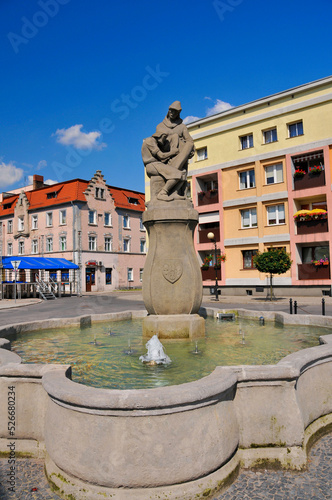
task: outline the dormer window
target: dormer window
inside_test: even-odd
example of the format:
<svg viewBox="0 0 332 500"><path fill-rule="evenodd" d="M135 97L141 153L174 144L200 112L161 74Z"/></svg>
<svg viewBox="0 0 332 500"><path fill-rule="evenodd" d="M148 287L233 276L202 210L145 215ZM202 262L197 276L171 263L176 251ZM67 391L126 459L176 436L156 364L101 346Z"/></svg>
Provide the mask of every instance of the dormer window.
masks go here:
<svg viewBox="0 0 332 500"><path fill-rule="evenodd" d="M3 205L3 209L10 209L12 205L12 203L8 203Z"/></svg>
<svg viewBox="0 0 332 500"><path fill-rule="evenodd" d="M128 202L131 204L138 205L139 201L137 198L132 197L128 197Z"/></svg>
<svg viewBox="0 0 332 500"><path fill-rule="evenodd" d="M50 199L57 198L57 192L55 191L53 192L51 192L47 193L47 199Z"/></svg>

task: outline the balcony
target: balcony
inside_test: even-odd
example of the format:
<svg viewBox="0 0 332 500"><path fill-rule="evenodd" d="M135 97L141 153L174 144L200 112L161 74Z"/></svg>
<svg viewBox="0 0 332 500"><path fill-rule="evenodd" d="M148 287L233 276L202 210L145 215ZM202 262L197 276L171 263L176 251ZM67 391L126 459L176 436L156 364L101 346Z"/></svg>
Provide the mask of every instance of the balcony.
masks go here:
<svg viewBox="0 0 332 500"><path fill-rule="evenodd" d="M298 280L315 280L330 279L330 264L320 266L316 266L310 263L305 263L301 264L298 264Z"/></svg>
<svg viewBox="0 0 332 500"><path fill-rule="evenodd" d="M210 266L206 269L201 268L202 276L203 281L212 280L210 281L215 281L216 277L216 271L214 267L212 266ZM217 268L217 274L218 280L221 280L221 269L219 268Z"/></svg>
<svg viewBox="0 0 332 500"><path fill-rule="evenodd" d="M198 233L199 239L199 243L211 243L211 240L206 236L211 232L213 232L215 237L215 239L218 243L220 240L220 228L218 227L212 227L214 228L203 229L199 229Z"/></svg>
<svg viewBox="0 0 332 500"><path fill-rule="evenodd" d="M301 177L294 177L294 190L299 190L313 188L323 186L325 186L325 171L322 171L322 172L314 174L307 173Z"/></svg>
<svg viewBox="0 0 332 500"><path fill-rule="evenodd" d="M198 206L201 206L214 204L219 202L218 190L215 191L202 191L198 193Z"/></svg>
<svg viewBox="0 0 332 500"><path fill-rule="evenodd" d="M317 233L328 232L328 220L326 219L320 219L316 220L310 220L298 221L296 222L297 228L297 234L299 235L312 234Z"/></svg>

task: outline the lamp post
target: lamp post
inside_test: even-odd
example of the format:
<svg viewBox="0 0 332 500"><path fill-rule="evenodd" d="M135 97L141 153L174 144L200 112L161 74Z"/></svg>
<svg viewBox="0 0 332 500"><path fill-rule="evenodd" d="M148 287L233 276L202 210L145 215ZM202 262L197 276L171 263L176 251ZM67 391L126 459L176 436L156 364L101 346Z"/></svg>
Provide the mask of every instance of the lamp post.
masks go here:
<svg viewBox="0 0 332 500"><path fill-rule="evenodd" d="M207 235L208 239L209 239L214 243L215 259L215 272L216 276L215 281L216 279L215 286L215 300L218 301L219 301L218 288L218 278L217 259L217 245L214 233L213 232L209 232Z"/></svg>
<svg viewBox="0 0 332 500"><path fill-rule="evenodd" d="M13 260L11 263L14 269L15 283L15 305L16 303L17 285L17 271L21 262L22 261L18 261Z"/></svg>

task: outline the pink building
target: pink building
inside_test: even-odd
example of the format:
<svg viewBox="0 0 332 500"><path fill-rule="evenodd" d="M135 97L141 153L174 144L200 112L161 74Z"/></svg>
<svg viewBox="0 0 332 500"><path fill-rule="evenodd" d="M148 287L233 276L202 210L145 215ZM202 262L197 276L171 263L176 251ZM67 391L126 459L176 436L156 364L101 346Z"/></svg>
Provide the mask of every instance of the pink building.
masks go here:
<svg viewBox="0 0 332 500"><path fill-rule="evenodd" d="M78 291L109 291L114 289L141 286L142 276L146 252L146 234L141 217L145 209L143 193L119 188L107 185L101 171L97 171L90 181L76 179L51 185L44 185L42 176L34 175L33 184L30 190L25 189L18 193L3 193L0 208L0 219L2 223L2 254L8 256L37 256L63 258L72 261L80 266L78 281ZM63 280L58 271L52 279ZM26 278L34 281L32 276Z"/></svg>

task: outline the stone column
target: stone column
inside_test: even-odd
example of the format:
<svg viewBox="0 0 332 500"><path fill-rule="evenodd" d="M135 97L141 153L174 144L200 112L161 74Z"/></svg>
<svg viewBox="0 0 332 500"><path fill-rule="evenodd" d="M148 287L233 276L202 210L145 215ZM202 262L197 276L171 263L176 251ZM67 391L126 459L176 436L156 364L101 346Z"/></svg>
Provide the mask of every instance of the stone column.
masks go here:
<svg viewBox="0 0 332 500"><path fill-rule="evenodd" d="M174 200L168 203L154 203L143 215L143 223L147 230L149 237L149 248L143 276L143 299L149 315L144 321L143 332L147 337L157 333L160 338L177 338L194 337L204 334L204 321L197 313L200 307L202 299L202 281L200 268L194 247L193 238L194 231L198 221L198 214L189 200Z"/></svg>

